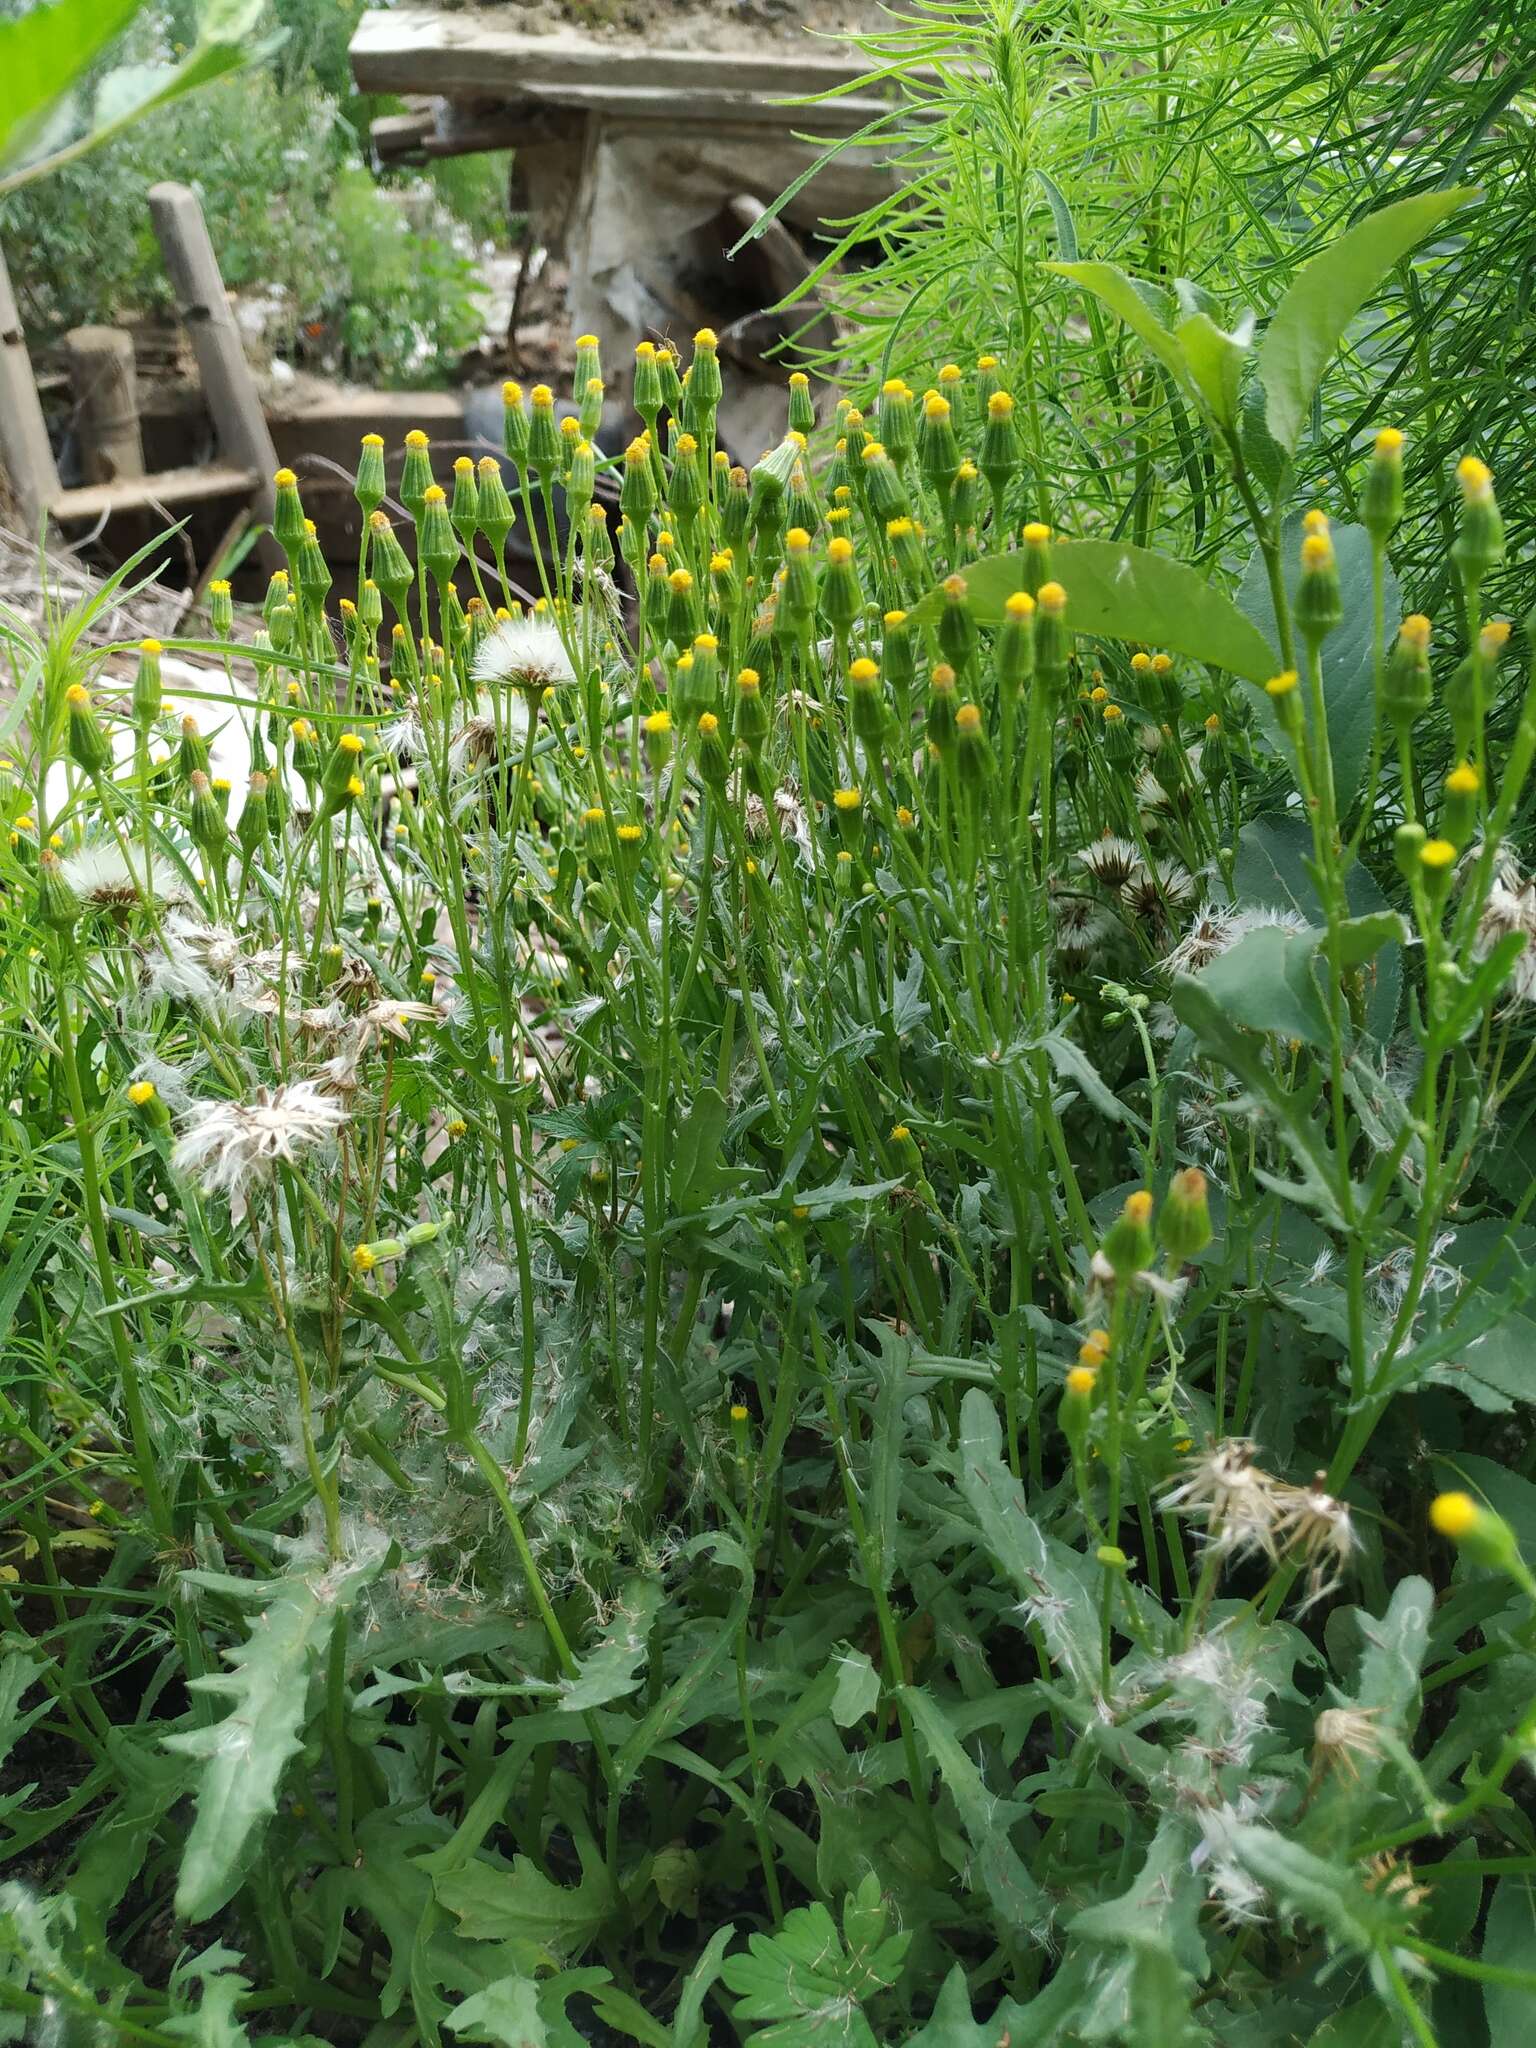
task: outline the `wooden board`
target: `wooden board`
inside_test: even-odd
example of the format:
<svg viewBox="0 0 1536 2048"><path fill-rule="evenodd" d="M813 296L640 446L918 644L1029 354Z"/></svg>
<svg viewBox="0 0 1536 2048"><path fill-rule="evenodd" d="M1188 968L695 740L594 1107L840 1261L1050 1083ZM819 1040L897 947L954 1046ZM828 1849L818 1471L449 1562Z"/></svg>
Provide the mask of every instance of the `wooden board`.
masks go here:
<svg viewBox="0 0 1536 2048"><path fill-rule="evenodd" d="M879 114L887 103L869 94L812 106L774 105L852 83L870 67L854 50L823 49L807 36L779 50L716 50L601 40L564 28L542 35L511 28L491 13L406 6L364 13L349 50L356 84L364 92L435 95L474 102L535 99L612 112L665 114L697 119L748 118L827 135L851 133Z"/></svg>
<svg viewBox="0 0 1536 2048"><path fill-rule="evenodd" d="M251 496L264 480L256 471L227 465L209 464L58 491L49 509L60 522L92 522L121 512L162 507L168 509L225 496Z"/></svg>

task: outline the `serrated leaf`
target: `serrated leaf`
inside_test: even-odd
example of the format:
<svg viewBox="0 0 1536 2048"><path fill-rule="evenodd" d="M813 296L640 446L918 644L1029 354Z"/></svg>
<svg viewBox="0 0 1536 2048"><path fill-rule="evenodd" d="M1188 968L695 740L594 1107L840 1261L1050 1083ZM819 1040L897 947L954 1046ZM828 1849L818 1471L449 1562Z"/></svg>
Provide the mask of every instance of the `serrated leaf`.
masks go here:
<svg viewBox="0 0 1536 2048"><path fill-rule="evenodd" d="M1075 631L1164 648L1262 685L1280 665L1270 643L1233 600L1190 566L1126 541L1073 540L1058 542L1055 568L1068 596L1067 619ZM978 624L1000 624L1007 598L1022 587L1022 563L1016 554L987 556L961 570ZM913 613L916 620L928 623L939 615L944 601L942 591L927 595Z"/></svg>
<svg viewBox="0 0 1536 2048"><path fill-rule="evenodd" d="M636 1577L626 1581L614 1614L598 1645L579 1660L579 1676L560 1680L560 1707L565 1711L580 1714L630 1694L640 1682L652 1624L662 1604L663 1590L657 1582Z"/></svg>
<svg viewBox="0 0 1536 2048"><path fill-rule="evenodd" d="M331 1564L318 1562L256 1591L267 1601L244 1643L227 1653L232 1671L191 1680L194 1688L235 1703L221 1721L164 1737L165 1747L203 1764L196 1794L196 1814L183 1854L176 1895L176 1911L193 1922L208 1917L235 1894L248 1867L260 1828L275 1809L284 1767L301 1746L310 1679L335 1625L382 1566L388 1543L369 1530L352 1556Z"/></svg>
<svg viewBox="0 0 1536 2048"><path fill-rule="evenodd" d="M433 1873L433 1892L439 1904L454 1917L464 1940L503 1942L529 1971L547 1963L561 1963L585 1950L617 1907L618 1895L602 1857L590 1839L575 1835L582 1875L577 1886L563 1886L550 1879L526 1856L516 1856L509 1867L482 1860Z"/></svg>
<svg viewBox="0 0 1536 2048"><path fill-rule="evenodd" d="M1267 425L1276 442L1290 454L1296 448L1322 374L1355 317L1397 262L1455 211L1478 195L1468 187L1418 195L1372 212L1301 267L1269 321L1257 351L1257 371L1267 396Z"/></svg>

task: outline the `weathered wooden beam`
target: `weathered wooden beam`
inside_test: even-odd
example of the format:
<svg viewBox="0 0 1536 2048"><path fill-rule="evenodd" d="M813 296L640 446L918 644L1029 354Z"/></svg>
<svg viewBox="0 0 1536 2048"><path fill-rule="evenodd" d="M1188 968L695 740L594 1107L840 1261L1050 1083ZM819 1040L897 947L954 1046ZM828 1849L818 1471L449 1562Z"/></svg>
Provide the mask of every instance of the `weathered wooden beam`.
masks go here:
<svg viewBox="0 0 1536 2048"><path fill-rule="evenodd" d="M258 517L267 524L275 512L275 495L271 480L278 463L259 397L196 195L185 185L167 182L154 185L147 194L150 212L180 312L192 342L204 394L224 459L232 467L254 473L253 500ZM285 557L269 533L257 544L269 567L282 567Z"/></svg>
<svg viewBox="0 0 1536 2048"><path fill-rule="evenodd" d="M255 497L268 473L226 464L208 464L56 490L49 510L62 523L92 522L124 512L177 507L229 496Z"/></svg>
<svg viewBox="0 0 1536 2048"><path fill-rule="evenodd" d="M0 465L7 475L29 538L36 535L61 488L21 324L4 257L0 252Z"/></svg>
<svg viewBox="0 0 1536 2048"><path fill-rule="evenodd" d="M655 111L713 119L716 105L782 126L845 134L862 125L887 103L867 96L796 108L768 104L850 84L870 68L856 50L842 56L795 44L791 50L693 49L596 40L573 30L528 35L493 13L407 6L364 13L350 49L354 78L363 92L437 94L450 99L535 98L634 112L640 96L652 95Z"/></svg>
<svg viewBox="0 0 1536 2048"><path fill-rule="evenodd" d="M76 410L77 430L85 478L91 485L144 476L145 462L136 391L134 348L131 335L121 328L95 325L71 329L63 338Z"/></svg>

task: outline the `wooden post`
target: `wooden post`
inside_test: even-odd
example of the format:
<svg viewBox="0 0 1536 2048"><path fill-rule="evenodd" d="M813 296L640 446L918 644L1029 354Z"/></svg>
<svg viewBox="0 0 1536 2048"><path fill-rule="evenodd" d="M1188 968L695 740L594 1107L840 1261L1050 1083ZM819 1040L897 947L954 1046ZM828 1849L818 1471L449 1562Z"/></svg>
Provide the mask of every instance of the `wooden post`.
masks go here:
<svg viewBox="0 0 1536 2048"><path fill-rule="evenodd" d="M0 460L16 497L28 539L39 539L43 522L60 491L60 484L4 258L0 252Z"/></svg>
<svg viewBox="0 0 1536 2048"><path fill-rule="evenodd" d="M269 523L276 511L272 477L279 464L198 201L190 187L167 181L150 188L147 201L181 315L190 333L206 400L225 461L253 471L259 480L253 501L258 518ZM285 557L269 533L259 543L261 555L270 567L284 567Z"/></svg>
<svg viewBox="0 0 1536 2048"><path fill-rule="evenodd" d="M145 465L136 394L133 341L127 331L105 326L86 326L71 330L65 337L85 480L94 484L144 476Z"/></svg>

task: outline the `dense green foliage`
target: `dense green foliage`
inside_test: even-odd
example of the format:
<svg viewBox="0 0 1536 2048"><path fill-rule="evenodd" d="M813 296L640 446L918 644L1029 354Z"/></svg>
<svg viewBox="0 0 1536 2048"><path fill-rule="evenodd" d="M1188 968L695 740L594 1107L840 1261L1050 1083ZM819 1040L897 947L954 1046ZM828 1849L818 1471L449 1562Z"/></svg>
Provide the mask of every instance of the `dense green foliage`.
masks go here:
<svg viewBox="0 0 1536 2048"><path fill-rule="evenodd" d="M408 445L390 521L382 446L361 451L366 575L339 618L291 476L251 692L213 671L202 718L166 719L158 648L119 684L86 649L84 612L4 629L13 674L0 867L6 1487L0 1741L8 1750L0 2038L243 2048L324 2042L908 2044L1512 2044L1531 2019L1536 1492L1528 1471L1533 886L1515 864L1536 737L1529 651L1482 603L1505 549L1491 475L1471 452L1444 481L1458 600L1435 622L1405 618L1389 554L1403 511L1404 444L1389 427L1349 480L1361 523L1306 509L1293 484L1326 364L1386 275L1466 213L1459 191L1383 212L1300 272L1253 344L1092 264L1063 279L1158 363L1248 516L1252 560L1234 595L1176 558L1042 526L1011 354L843 409L831 464L811 461L809 389L792 384L786 437L748 473L716 455L717 344L637 356L633 443L604 456L596 346L580 346L567 432L547 391L508 389L506 455L437 482L424 436ZM206 771L210 727L245 728L255 769L239 802ZM542 588L523 610L502 566L513 521L537 542Z"/></svg>
<svg viewBox="0 0 1536 2048"><path fill-rule="evenodd" d="M261 303L276 298L263 338L268 349L319 370L406 388L442 383L481 336L485 314L476 244L506 227L506 157L493 155L381 184L366 164L368 118L378 105L351 92L344 53L359 6L288 0L263 17L272 34L249 47L258 59L239 78L191 95L0 203L0 227L31 339L42 346L76 324L171 310L171 294L143 198L157 178L182 178L199 192L226 283ZM166 59L194 38L205 8L151 8L112 56L118 68Z"/></svg>
<svg viewBox="0 0 1536 2048"><path fill-rule="evenodd" d="M1224 307L1224 326L1271 310L1303 262L1343 228L1390 200L1469 182L1484 189L1484 206L1441 246L1434 264L1393 272L1326 389L1303 462L1303 487L1346 508L1362 440L1385 403L1409 435L1410 510L1396 549L1412 601L1437 610L1448 600L1447 531L1438 480L1466 445L1500 466L1523 460L1536 354L1528 303L1536 262L1536 15L1523 0L1396 0L1390 7L1347 0L1127 0L1112 7L1049 0L1021 9L1008 0L911 0L862 41L874 77L894 82L898 106L869 137L897 158L902 180L896 196L839 227L831 255L875 242L882 262L823 284L850 312L852 360L882 377L954 355L968 361L982 336L1018 365L1016 396L1039 426L1037 507L1070 530L1100 527L1228 565L1245 525L1225 472L1208 460L1187 408L1123 333L1056 287L1041 266L1047 258L1112 260L1156 290L1188 278ZM1521 613L1531 604L1529 506L1515 506L1501 602Z"/></svg>

